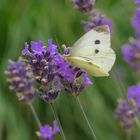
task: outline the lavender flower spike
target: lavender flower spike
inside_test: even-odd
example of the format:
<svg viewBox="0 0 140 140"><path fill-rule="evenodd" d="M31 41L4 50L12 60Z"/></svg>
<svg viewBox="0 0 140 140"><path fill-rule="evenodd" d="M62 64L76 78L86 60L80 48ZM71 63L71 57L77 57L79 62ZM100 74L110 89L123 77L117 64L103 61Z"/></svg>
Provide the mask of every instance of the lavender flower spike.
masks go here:
<svg viewBox="0 0 140 140"><path fill-rule="evenodd" d="M95 11L94 11L91 16L90 15L88 21L84 21L80 22L82 23L84 27L84 31L87 32L92 29L98 26L104 25L108 25L110 29L110 30L112 34L112 24L111 20L108 20L101 12Z"/></svg>
<svg viewBox="0 0 140 140"><path fill-rule="evenodd" d="M65 83L64 90L65 92L74 96L78 96L85 88L87 86L92 85L92 83L90 79L88 78L87 74L78 68L71 66L72 67L68 67L66 73L67 71L67 75L69 73L70 76L71 74L71 78L69 79L64 79L63 77L63 79Z"/></svg>
<svg viewBox="0 0 140 140"><path fill-rule="evenodd" d="M14 61L10 61L9 63L7 72L6 72L9 78L10 88L12 90L15 92L19 100L23 102L28 102L32 100L34 98L36 91L32 84L32 74L30 70L29 71L29 66L24 62L21 60L19 60L15 62Z"/></svg>
<svg viewBox="0 0 140 140"><path fill-rule="evenodd" d="M137 4L140 4L140 0L135 0L133 1Z"/></svg>
<svg viewBox="0 0 140 140"><path fill-rule="evenodd" d="M40 140L54 140L55 135L60 132L56 119L55 121L54 119L53 126L52 128L51 126L47 124L41 127L39 131L38 133L37 131L37 135L42 139Z"/></svg>
<svg viewBox="0 0 140 140"><path fill-rule="evenodd" d="M57 45L53 44L52 39L49 39L48 42L48 48L46 48L44 47L42 42L41 41L35 42L32 41L30 47L31 45L30 49L29 46L26 42L25 47L25 48L22 52L22 54L28 56L27 61L29 64L33 72L33 74L37 83L39 84L41 90L39 96L44 100L50 103L54 102L55 99L60 91L63 87L63 86L61 83L58 73L58 63L63 60L64 61L62 56L57 52Z"/></svg>
<svg viewBox="0 0 140 140"><path fill-rule="evenodd" d="M115 112L115 118L119 121L121 126L126 133L129 133L131 130L133 125L133 121L132 110L131 110L128 102L122 99L119 99L118 101L118 105Z"/></svg>
<svg viewBox="0 0 140 140"><path fill-rule="evenodd" d="M136 33L139 37L140 35L140 9L137 9L135 12L134 16L132 20L132 25L135 30Z"/></svg>
<svg viewBox="0 0 140 140"><path fill-rule="evenodd" d="M72 0L72 1L76 6L78 10L82 13L86 14L92 11L95 1L93 0Z"/></svg>
<svg viewBox="0 0 140 140"><path fill-rule="evenodd" d="M130 42L130 44L125 45L122 47L122 51L123 57L125 61L126 62L130 65L135 72L140 72L140 40L138 39L139 40L134 40Z"/></svg>

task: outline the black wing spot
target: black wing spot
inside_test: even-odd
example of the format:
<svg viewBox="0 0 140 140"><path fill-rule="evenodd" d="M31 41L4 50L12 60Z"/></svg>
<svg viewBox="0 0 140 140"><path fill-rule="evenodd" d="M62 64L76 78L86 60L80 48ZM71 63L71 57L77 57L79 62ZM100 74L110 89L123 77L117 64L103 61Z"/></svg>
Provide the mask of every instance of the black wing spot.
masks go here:
<svg viewBox="0 0 140 140"><path fill-rule="evenodd" d="M90 65L92 65L92 63L90 62L87 63Z"/></svg>
<svg viewBox="0 0 140 140"><path fill-rule="evenodd" d="M97 49L95 49L95 54L99 53L99 50Z"/></svg>
<svg viewBox="0 0 140 140"><path fill-rule="evenodd" d="M100 44L101 43L100 40L95 40L94 44L95 43L96 44Z"/></svg>

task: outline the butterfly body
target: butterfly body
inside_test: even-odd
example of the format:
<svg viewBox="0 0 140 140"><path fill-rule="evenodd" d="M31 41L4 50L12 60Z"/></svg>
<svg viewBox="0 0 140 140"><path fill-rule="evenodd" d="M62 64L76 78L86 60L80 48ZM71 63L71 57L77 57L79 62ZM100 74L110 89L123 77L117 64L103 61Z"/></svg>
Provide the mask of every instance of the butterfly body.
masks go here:
<svg viewBox="0 0 140 140"><path fill-rule="evenodd" d="M93 75L94 76L100 77L105 76L109 76L109 73L108 73L112 67L115 61L116 56L113 50L110 46L110 34L109 27L105 25L106 26L100 26L93 30L93 29L88 32L77 41L73 46L70 51L70 54L66 56L65 57L69 63L84 70L85 71Z"/></svg>

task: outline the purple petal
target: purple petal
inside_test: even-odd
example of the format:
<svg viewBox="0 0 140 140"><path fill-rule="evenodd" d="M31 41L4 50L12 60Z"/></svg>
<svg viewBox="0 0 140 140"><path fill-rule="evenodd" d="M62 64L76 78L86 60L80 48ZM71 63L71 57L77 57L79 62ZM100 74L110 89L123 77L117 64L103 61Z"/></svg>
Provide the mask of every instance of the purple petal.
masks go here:
<svg viewBox="0 0 140 140"><path fill-rule="evenodd" d="M47 124L41 127L39 133L38 131L38 136L44 140L50 140L54 139L55 135L60 132L58 125L56 121L57 120L54 120L53 125L53 127L51 127L51 126Z"/></svg>
<svg viewBox="0 0 140 140"><path fill-rule="evenodd" d="M132 56L132 54L131 47L128 45L124 45L122 48L123 57L126 62L129 62Z"/></svg>
<svg viewBox="0 0 140 140"><path fill-rule="evenodd" d="M92 85L93 84L89 78L88 77L86 73L83 73L82 75L83 79L83 83L85 86Z"/></svg>
<svg viewBox="0 0 140 140"><path fill-rule="evenodd" d="M60 133L60 130L58 124L56 120L54 120L53 123L53 131L54 135L58 133L59 131Z"/></svg>
<svg viewBox="0 0 140 140"><path fill-rule="evenodd" d="M57 53L57 45L53 44L52 39L49 39L48 42L48 47L49 45L48 50L49 51L51 55L53 55Z"/></svg>
<svg viewBox="0 0 140 140"><path fill-rule="evenodd" d="M137 35L140 36L140 9L137 9L135 12L135 14L132 20L132 25L134 28Z"/></svg>
<svg viewBox="0 0 140 140"><path fill-rule="evenodd" d="M22 49L22 55L26 55L31 56L32 54L30 52L28 47L29 47L28 43L26 41L25 43L25 47L23 51Z"/></svg>
<svg viewBox="0 0 140 140"><path fill-rule="evenodd" d="M46 51L43 47L43 43L40 41L36 42L32 41L31 43L31 47L32 51L36 54L42 54L43 52L47 52Z"/></svg>
<svg viewBox="0 0 140 140"><path fill-rule="evenodd" d="M56 87L56 88L60 89L60 90L64 88L64 87L61 82L59 77L57 76L55 76L54 80L55 82L54 83Z"/></svg>
<svg viewBox="0 0 140 140"><path fill-rule="evenodd" d="M131 101L129 102L135 101L135 102L139 108L140 106L140 85L133 85L135 86L130 86L128 89L128 101Z"/></svg>
<svg viewBox="0 0 140 140"><path fill-rule="evenodd" d="M52 133L51 127L48 125L46 125L40 128L40 130L41 137L48 139L46 138L52 138L53 134Z"/></svg>
<svg viewBox="0 0 140 140"><path fill-rule="evenodd" d="M140 4L140 0L135 0L133 1L137 4Z"/></svg>
<svg viewBox="0 0 140 140"><path fill-rule="evenodd" d="M112 21L106 18L102 13L98 12L95 11L89 18L87 21L83 21L80 23L82 23L84 27L84 31L87 32L92 29L98 26L104 25L108 25L110 29L110 30L112 34Z"/></svg>

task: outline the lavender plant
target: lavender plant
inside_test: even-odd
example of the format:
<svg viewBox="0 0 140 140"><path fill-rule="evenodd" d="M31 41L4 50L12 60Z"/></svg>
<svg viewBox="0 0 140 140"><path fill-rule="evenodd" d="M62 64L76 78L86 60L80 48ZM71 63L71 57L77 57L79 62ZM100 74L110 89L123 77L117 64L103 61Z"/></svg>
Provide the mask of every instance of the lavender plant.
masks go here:
<svg viewBox="0 0 140 140"><path fill-rule="evenodd" d="M139 62L140 58L139 55L140 57L140 41L138 38L137 40L133 40L129 43L131 44L124 45L122 48L123 57L125 62L128 63L135 72L139 73L140 69L140 60Z"/></svg>
<svg viewBox="0 0 140 140"><path fill-rule="evenodd" d="M27 56L28 57L27 62L30 66L33 72L34 78L35 76L35 80L39 85L39 93L41 98L47 102L51 103L54 102L54 101L58 95L60 90L61 90L62 86L60 82L60 79L57 73L58 73L58 66L56 61L54 61L58 59L59 55L57 55L57 46L54 44L52 44L52 40L49 40L48 42L48 46L49 46L47 50L44 48L43 49L43 44L41 41L37 42L31 42L31 51L33 52L30 52L30 49L27 43L25 43L25 48L22 52L22 54ZM60 59L62 59L61 56Z"/></svg>
<svg viewBox="0 0 140 140"><path fill-rule="evenodd" d="M88 19L87 21L83 20L81 22L84 28L84 31L87 32L92 29L93 29L98 26L104 25L108 25L110 29L111 33L112 31L112 24L111 20L106 19L106 18L102 13L97 10L95 10L95 0L94 2L89 0L73 0L71 1L75 4L75 8L76 6L77 8L81 13L86 15ZM83 107L80 101L80 98L77 96L76 100L79 106L86 121L93 136L93 138L97 140L97 138L93 129L87 117ZM91 84L90 81L89 83Z"/></svg>
<svg viewBox="0 0 140 140"><path fill-rule="evenodd" d="M128 89L127 99L119 100L115 115L118 120L123 128L127 135L131 135L132 131L132 129L135 125L135 121L139 126L139 108L140 104L139 100L140 92L140 86L138 85L132 85L134 86L129 86ZM140 1L139 0L135 0L136 5L138 6L135 12L134 16L132 20L132 25L135 31L135 33L136 39L130 39L130 43L126 45L122 46L122 52L124 61L129 64L134 72L136 72L136 74L138 74L140 69L139 64L140 59L139 54L140 45L139 36L139 5Z"/></svg>
<svg viewBox="0 0 140 140"><path fill-rule="evenodd" d="M126 134L128 138L132 136L133 129L136 123L139 127L139 100L140 90L139 86L132 86L128 88L128 93L127 98L129 99L124 99L120 98L118 101L118 103L115 113L115 117L119 122L121 126Z"/></svg>
<svg viewBox="0 0 140 140"><path fill-rule="evenodd" d="M39 131L37 133L38 137L42 140L54 140L55 135L60 132L59 127L56 120L54 121L53 122L53 127L51 127L51 126L47 124L41 127Z"/></svg>
<svg viewBox="0 0 140 140"><path fill-rule="evenodd" d="M134 28L136 35L139 36L140 34L140 28L139 30L140 22L140 9L136 9L136 12L135 10L134 16L132 20L132 25Z"/></svg>
<svg viewBox="0 0 140 140"><path fill-rule="evenodd" d="M33 80L34 80L32 76L32 72L29 65L24 61L21 59L17 60L19 61L11 61L10 59L9 63L8 68L6 72L6 74L7 74L9 78L8 80L10 84L9 88L16 93L17 96L19 101L22 101L20 102L28 104L31 109L32 112L39 127L41 127L41 124L39 119L32 104L32 100L34 99L37 92L37 88L36 90L33 86Z"/></svg>
<svg viewBox="0 0 140 140"><path fill-rule="evenodd" d="M139 19L140 15L139 4L138 6L139 2L138 0L135 0L135 4L136 3L138 7L136 9L134 16L132 20L132 25L135 31L136 35L135 34L136 38L137 39L132 39L130 40L130 44L124 45L122 48L123 57L125 61L126 62L131 66L133 70L139 73L139 59L140 61L139 53L140 45L139 41L140 43L139 39L140 41L139 36L139 26L140 28Z"/></svg>
<svg viewBox="0 0 140 140"><path fill-rule="evenodd" d="M125 100L121 99L120 100L119 98L118 103L115 113L115 117L119 122L121 126L125 132L126 133L129 135L130 134L134 123L134 119L132 113L134 112L132 112L130 104Z"/></svg>
<svg viewBox="0 0 140 140"><path fill-rule="evenodd" d="M75 8L76 6L77 8L81 13L86 15L87 16L87 20L82 20L81 22L83 26L85 32L87 32L92 29L98 26L104 25L108 25L110 28L111 33L112 31L112 21L106 18L106 17L103 13L98 10L95 9L95 1L91 0L73 0L71 1L75 4Z"/></svg>
<svg viewBox="0 0 140 140"><path fill-rule="evenodd" d="M85 32L87 32L92 29L98 26L104 25L108 25L110 29L111 33L112 31L112 21L106 18L106 16L99 11L98 10L94 10L89 16L87 20L82 20L81 22L83 26Z"/></svg>
<svg viewBox="0 0 140 140"><path fill-rule="evenodd" d="M93 10L94 6L95 0L72 0L72 1L77 9L82 13L84 14L88 14L89 13Z"/></svg>
<svg viewBox="0 0 140 140"><path fill-rule="evenodd" d="M140 0L134 0L136 4L140 4Z"/></svg>
<svg viewBox="0 0 140 140"><path fill-rule="evenodd" d="M137 106L137 108L140 108L140 85L133 85L134 86L130 86L128 89L128 100L131 104L132 103L133 106Z"/></svg>
<svg viewBox="0 0 140 140"><path fill-rule="evenodd" d="M17 60L19 61L11 61L10 59L9 63L8 68L6 72L6 74L7 74L9 78L8 81L10 85L9 88L16 93L16 95L18 98L18 100L24 103L27 103L32 101L35 96L36 92L37 92L35 88L34 88L32 84L33 84L33 80L31 76L32 74L30 70L29 65L26 63L21 59Z"/></svg>
<svg viewBox="0 0 140 140"><path fill-rule="evenodd" d="M48 39L48 47L45 47L41 41L35 42L31 42L31 44L25 43L25 47L23 51L22 50L22 55L24 59L14 63L12 61L13 66L11 65L8 69L8 76L11 78L10 83L12 86L12 88L20 100L29 104L34 116L37 121L40 130L37 133L40 139L47 140L53 140L55 135L60 131L62 138L65 140L66 138L60 123L54 104L61 91L63 91L75 97L79 106L88 125L93 135L93 138L97 140L96 136L86 115L83 107L80 101L79 96L86 87L86 86L93 85L91 81L88 77L85 72L78 68L70 65L58 51L57 45L52 42L52 39ZM86 1L82 0L75 0L74 3L79 10L84 14L89 15L89 21L84 21L84 25L85 31L87 31L99 25L109 25L111 29L112 27L111 21L107 20L103 14L93 11L94 7L94 3L90 0ZM30 101L36 96L34 95L38 95L41 99L50 104L53 113L56 121L54 122L53 127L46 125L42 126L34 109ZM65 49L63 54L68 54L69 50ZM35 88L33 83L37 83L37 87ZM18 75L17 73L18 70Z"/></svg>
<svg viewBox="0 0 140 140"><path fill-rule="evenodd" d="M22 50L22 55L27 56L24 60L22 59L21 61L21 59L16 62L10 61L10 63L8 67L7 73L9 77L10 87L10 89L14 90L20 101L28 103L31 109L40 129L40 137L47 140L47 135L50 140L52 140L56 132L53 132L49 134L47 134L44 131L50 130L50 127L46 126L43 127L40 122L38 117L31 103L31 101L35 96L35 94L37 94L46 102L47 102L51 105L55 119L56 119L60 128L63 140L64 139L66 139L58 117L55 108L53 104L54 104L55 100L60 92L61 91L65 91L65 92L74 96L78 96L83 90L86 86L93 84L87 76L86 73L79 69L68 64L63 57L57 50L57 45L53 44L51 39L49 40L48 41L48 48L44 47L42 42L41 41L35 42L31 42L31 46L30 46L26 43L25 42L25 47L23 51ZM35 89L33 86L33 82L34 82L38 83L39 87L39 89ZM84 80L80 81L80 79L81 78ZM56 123L54 123L55 125L56 127ZM44 132L44 134L41 133ZM58 133L58 128L57 131Z"/></svg>

